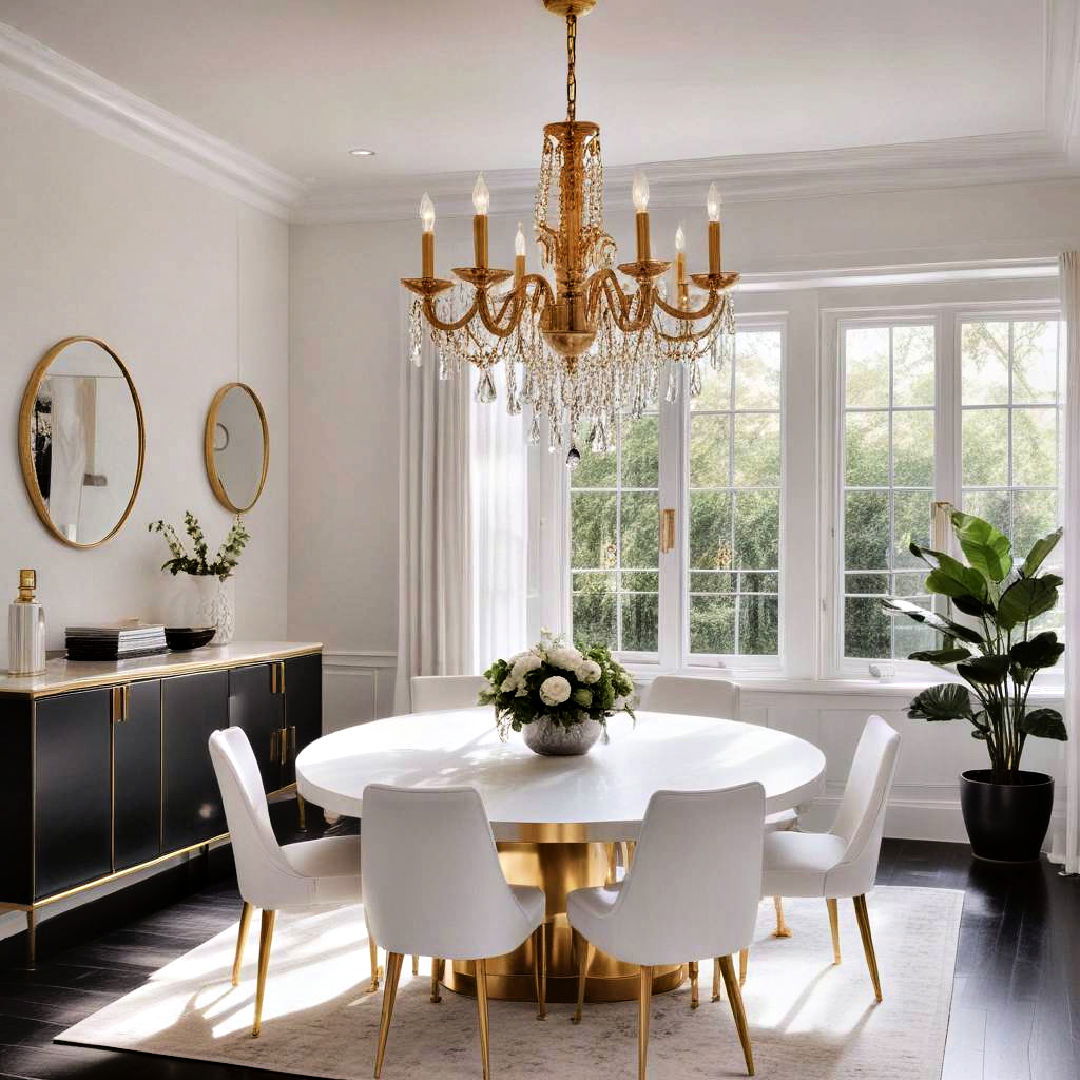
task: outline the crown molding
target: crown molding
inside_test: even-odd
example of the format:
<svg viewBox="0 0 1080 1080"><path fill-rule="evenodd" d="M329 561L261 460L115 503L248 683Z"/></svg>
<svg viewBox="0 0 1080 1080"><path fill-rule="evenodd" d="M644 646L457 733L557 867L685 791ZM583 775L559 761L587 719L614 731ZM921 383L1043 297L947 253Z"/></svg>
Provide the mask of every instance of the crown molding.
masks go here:
<svg viewBox="0 0 1080 1080"><path fill-rule="evenodd" d="M720 183L726 204L759 201L1069 178L1080 175L1080 169L1048 133L1032 132L832 150L706 158L642 164L650 176L652 192L651 208L681 208L702 205L710 182ZM304 224L396 220L414 217L421 193L428 191L443 217L471 215L472 174L426 175L355 188L312 187L293 209L293 220ZM523 216L532 214L538 170L485 171L494 213ZM605 207L615 211L631 211L631 177L636 166L605 168Z"/></svg>
<svg viewBox="0 0 1080 1080"><path fill-rule="evenodd" d="M48 106L79 125L141 153L185 175L275 216L287 218L305 190L302 182L250 154L176 116L69 59L8 24L0 23L0 84Z"/></svg>

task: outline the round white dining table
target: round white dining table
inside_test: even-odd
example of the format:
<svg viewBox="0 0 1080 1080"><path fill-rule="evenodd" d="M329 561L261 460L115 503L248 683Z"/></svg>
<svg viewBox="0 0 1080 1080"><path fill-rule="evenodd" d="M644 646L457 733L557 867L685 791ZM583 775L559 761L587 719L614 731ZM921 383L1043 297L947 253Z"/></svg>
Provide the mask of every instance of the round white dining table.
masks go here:
<svg viewBox="0 0 1080 1080"><path fill-rule="evenodd" d="M306 800L336 814L363 819L363 789L373 783L429 788L471 785L481 794L509 882L543 886L547 899L548 994L551 1000L575 1000L577 972L570 929L565 920L566 894L574 888L611 882L618 875L616 847L636 840L650 798L655 791L716 789L757 781L765 788L768 815L809 802L822 786L826 758L819 748L789 733L727 719L639 711L636 720L622 714L608 721L608 736L582 757L542 757L529 750L517 734L501 741L490 707L400 715L337 731L314 741L296 759L297 791ZM490 996L525 1000L533 994L531 942L488 964ZM590 954L587 998L598 1001L627 1000L636 996L636 969L597 952ZM446 985L472 993L471 964L447 965ZM657 993L681 983L685 969L674 967L653 981ZM432 896L437 898L438 882L432 882Z"/></svg>

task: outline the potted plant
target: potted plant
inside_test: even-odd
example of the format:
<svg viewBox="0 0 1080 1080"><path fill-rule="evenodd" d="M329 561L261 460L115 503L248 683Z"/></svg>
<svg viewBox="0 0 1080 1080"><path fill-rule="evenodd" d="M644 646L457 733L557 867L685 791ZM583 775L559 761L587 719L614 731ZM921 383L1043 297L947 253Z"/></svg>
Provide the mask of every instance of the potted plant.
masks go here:
<svg viewBox="0 0 1080 1080"><path fill-rule="evenodd" d="M522 732L526 746L540 755L576 755L588 752L604 730L607 718L622 710L633 716L633 682L629 674L613 659L608 649L600 644L581 650L547 631L542 631L541 642L529 650L506 659L496 659L483 675L489 685L480 693L479 704L495 706L497 728L504 741L511 730Z"/></svg>
<svg viewBox="0 0 1080 1080"><path fill-rule="evenodd" d="M219 645L229 644L235 630L235 600L232 577L242 552L250 538L240 515L236 517L223 543L211 560L207 542L199 521L191 511L186 511L184 516L185 530L191 543L191 551L185 547L172 524L159 519L149 525L149 531L162 534L172 555L160 568L174 575L186 574L194 590L193 602L188 605L191 627L215 627L213 643Z"/></svg>
<svg viewBox="0 0 1080 1080"><path fill-rule="evenodd" d="M922 691L911 701L908 717L932 721L963 719L972 724L971 736L985 744L991 767L961 773L961 808L974 855L981 859L1009 863L1038 860L1053 808L1054 780L1049 775L1021 770L1021 759L1028 737L1067 739L1063 716L1056 710L1027 706L1032 684L1039 671L1055 666L1065 647L1051 630L1031 634L1033 620L1055 607L1063 578L1039 570L1062 536L1061 528L1036 542L1023 560L1014 559L1009 539L989 522L952 509L950 521L966 562L912 543L909 550L931 568L925 583L928 593L945 597L958 614L955 620L898 597L882 601L887 612L904 615L943 634L941 649L915 652L908 657L954 671L964 682L944 682Z"/></svg>

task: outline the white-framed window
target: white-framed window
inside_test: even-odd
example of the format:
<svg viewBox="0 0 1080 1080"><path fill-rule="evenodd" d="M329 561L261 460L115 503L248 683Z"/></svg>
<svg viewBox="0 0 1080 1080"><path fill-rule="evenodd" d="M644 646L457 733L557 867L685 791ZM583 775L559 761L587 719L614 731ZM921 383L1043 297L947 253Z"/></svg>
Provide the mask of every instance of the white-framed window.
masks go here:
<svg viewBox="0 0 1080 1080"><path fill-rule="evenodd" d="M933 645L938 636L909 620L888 618L880 609L881 595L899 595L931 607L931 599L924 591L926 566L908 552L910 542L945 550L951 543L947 519L933 504L946 502L989 520L1011 537L1017 555L1057 526L1060 476L1062 387L1058 312L1046 305L1023 309L985 306L967 310L959 305L833 315L823 339L834 346L831 393L825 421L833 426L832 487L825 504L831 506L832 574L827 674L866 675L869 661L892 661L895 670L925 677L925 667L905 661L910 652ZM1043 617L1050 627L1060 611Z"/></svg>
<svg viewBox="0 0 1080 1080"><path fill-rule="evenodd" d="M608 643L625 661L668 668L700 665L733 669L779 669L782 646L781 525L783 497L783 403L785 327L774 320L741 319L733 355L717 366L701 362L701 394L691 399L686 368L675 372L675 391L638 420L622 420L610 453L585 452L567 482L568 617L575 639ZM670 551L659 551L661 514L668 513L675 525L675 542Z"/></svg>

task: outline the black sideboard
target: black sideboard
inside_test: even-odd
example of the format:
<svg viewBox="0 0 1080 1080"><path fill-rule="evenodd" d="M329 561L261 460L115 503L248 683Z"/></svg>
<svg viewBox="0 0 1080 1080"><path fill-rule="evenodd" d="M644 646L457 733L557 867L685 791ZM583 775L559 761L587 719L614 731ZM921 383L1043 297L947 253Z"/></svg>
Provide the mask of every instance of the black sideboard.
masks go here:
<svg viewBox="0 0 1080 1080"><path fill-rule="evenodd" d="M51 661L45 676L0 679L0 722L4 743L0 758L0 812L7 827L0 834L0 909L26 912L29 962L34 960L37 912L45 906L228 839L224 814L208 750L209 733L225 726L239 726L248 734L270 799L295 795L295 755L322 733L322 652L318 644L236 643L228 646L112 664Z"/></svg>

